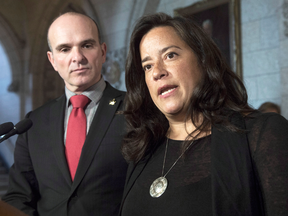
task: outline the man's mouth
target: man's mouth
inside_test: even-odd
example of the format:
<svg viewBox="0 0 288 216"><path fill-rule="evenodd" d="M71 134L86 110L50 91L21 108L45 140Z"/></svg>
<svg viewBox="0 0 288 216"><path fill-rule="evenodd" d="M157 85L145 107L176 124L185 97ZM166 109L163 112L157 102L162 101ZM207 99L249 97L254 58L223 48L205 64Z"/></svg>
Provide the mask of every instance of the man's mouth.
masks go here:
<svg viewBox="0 0 288 216"><path fill-rule="evenodd" d="M89 68L84 67L82 68L78 68L71 71L73 72L81 72L87 70Z"/></svg>

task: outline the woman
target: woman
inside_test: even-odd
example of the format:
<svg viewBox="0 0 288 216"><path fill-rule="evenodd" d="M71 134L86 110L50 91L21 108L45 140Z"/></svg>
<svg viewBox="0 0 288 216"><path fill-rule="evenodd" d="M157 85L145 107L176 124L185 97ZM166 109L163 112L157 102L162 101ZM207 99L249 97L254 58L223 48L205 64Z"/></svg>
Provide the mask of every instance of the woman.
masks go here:
<svg viewBox="0 0 288 216"><path fill-rule="evenodd" d="M247 94L243 83L229 67L216 45L198 26L188 18L180 17L173 18L162 13L142 17L136 25L131 37L129 54L126 65L126 83L127 89L125 114L128 124L128 132L122 147L123 154L130 163L121 211L121 216L186 215L254 215L287 215L288 187L287 181L288 159L288 122L278 114L262 114L252 109L247 103Z"/></svg>

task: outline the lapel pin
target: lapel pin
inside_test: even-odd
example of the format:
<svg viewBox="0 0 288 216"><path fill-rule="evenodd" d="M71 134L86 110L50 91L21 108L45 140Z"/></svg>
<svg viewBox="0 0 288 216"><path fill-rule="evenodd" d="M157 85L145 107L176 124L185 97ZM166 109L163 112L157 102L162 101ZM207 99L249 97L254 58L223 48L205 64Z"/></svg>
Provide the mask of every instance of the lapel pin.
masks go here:
<svg viewBox="0 0 288 216"><path fill-rule="evenodd" d="M116 104L116 102L115 98L109 102L109 105L113 105L112 106Z"/></svg>

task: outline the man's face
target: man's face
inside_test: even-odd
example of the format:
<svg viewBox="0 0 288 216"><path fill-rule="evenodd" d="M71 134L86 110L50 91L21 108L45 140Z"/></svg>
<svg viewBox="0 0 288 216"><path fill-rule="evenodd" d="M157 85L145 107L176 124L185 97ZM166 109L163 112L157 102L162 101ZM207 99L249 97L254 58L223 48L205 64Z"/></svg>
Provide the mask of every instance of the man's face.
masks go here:
<svg viewBox="0 0 288 216"><path fill-rule="evenodd" d="M101 68L106 59L106 43L100 44L98 37L98 31L94 22L87 17L80 15L65 14L54 21L49 30L48 36L52 51L53 52L47 51L48 58L54 68L63 79L67 88L71 91L76 93L80 93L99 81L101 78Z"/></svg>

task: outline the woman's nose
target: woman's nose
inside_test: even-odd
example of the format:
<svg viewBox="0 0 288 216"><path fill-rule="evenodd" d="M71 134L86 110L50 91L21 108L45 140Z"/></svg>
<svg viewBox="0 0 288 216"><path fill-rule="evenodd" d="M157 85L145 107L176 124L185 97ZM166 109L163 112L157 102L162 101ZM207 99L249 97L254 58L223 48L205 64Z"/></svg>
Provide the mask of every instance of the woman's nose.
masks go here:
<svg viewBox="0 0 288 216"><path fill-rule="evenodd" d="M153 78L156 80L162 79L164 77L168 75L168 72L162 63L158 63L154 65L153 72Z"/></svg>

